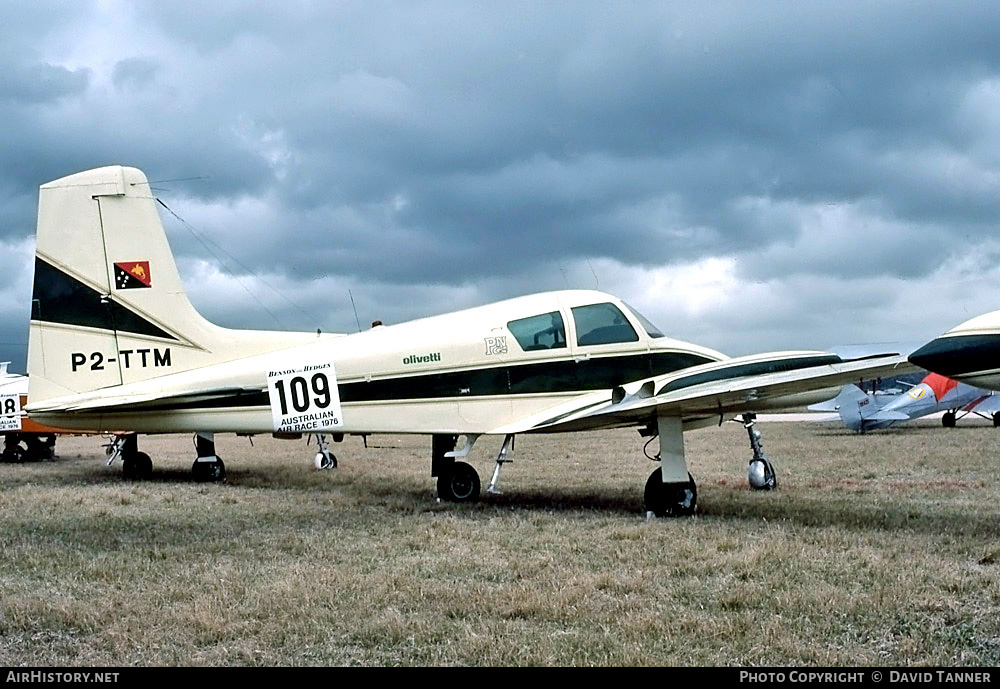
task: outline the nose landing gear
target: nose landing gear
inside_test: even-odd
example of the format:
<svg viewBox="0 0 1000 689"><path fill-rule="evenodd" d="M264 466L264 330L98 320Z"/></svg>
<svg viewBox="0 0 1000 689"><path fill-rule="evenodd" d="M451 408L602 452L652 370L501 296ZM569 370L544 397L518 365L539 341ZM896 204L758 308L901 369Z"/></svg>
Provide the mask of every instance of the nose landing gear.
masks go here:
<svg viewBox="0 0 1000 689"><path fill-rule="evenodd" d="M764 453L763 448L762 435L760 431L754 427L756 422L756 413L743 413L743 424L748 433L751 448L753 452L753 456L749 463L748 470L748 481L751 488L755 490L772 490L778 488L778 480L773 466Z"/></svg>

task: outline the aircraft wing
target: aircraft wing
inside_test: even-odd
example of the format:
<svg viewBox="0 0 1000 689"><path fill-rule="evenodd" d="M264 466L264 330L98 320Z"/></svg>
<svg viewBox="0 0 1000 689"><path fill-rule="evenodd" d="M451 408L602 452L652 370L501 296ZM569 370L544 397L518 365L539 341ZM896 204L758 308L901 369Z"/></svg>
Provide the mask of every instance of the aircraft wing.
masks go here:
<svg viewBox="0 0 1000 689"><path fill-rule="evenodd" d="M491 433L552 432L636 425L654 420L658 416L680 416L685 423L692 424L717 418L720 424L727 416L748 412L773 411L800 407L830 394L830 389L861 380L918 370L907 359L905 354L894 352L846 360L835 354L820 352L779 352L725 360L616 387L611 393L592 393L497 429Z"/></svg>
<svg viewBox="0 0 1000 689"><path fill-rule="evenodd" d="M964 408L967 411L990 416L995 413L1000 412L1000 395L995 394L984 394L984 397L974 401ZM983 392L988 393L988 391Z"/></svg>

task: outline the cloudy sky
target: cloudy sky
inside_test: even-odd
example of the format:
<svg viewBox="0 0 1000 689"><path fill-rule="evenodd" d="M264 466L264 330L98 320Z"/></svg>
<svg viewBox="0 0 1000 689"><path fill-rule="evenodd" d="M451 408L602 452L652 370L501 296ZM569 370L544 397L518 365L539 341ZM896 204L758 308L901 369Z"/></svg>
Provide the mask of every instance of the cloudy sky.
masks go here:
<svg viewBox="0 0 1000 689"><path fill-rule="evenodd" d="M141 168L176 215L162 218L193 302L209 319L232 328L357 330L351 294L363 326L376 317L390 323L548 289L597 288L625 298L672 336L734 353L891 340L927 340L968 317L1000 308L1000 8L996 2L428 2L190 1L52 2L6 0L0 7L0 235L9 268L0 272L0 355L24 370L38 185L93 166L124 164Z"/></svg>

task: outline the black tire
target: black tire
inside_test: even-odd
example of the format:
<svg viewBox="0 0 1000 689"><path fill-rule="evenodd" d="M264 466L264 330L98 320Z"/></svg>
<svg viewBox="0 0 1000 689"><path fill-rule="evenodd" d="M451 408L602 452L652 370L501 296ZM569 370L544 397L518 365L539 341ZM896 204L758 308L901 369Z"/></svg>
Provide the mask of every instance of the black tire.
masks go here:
<svg viewBox="0 0 1000 689"><path fill-rule="evenodd" d="M8 463L23 463L29 459L29 454L27 449L22 442L11 444L5 444L2 453L2 461Z"/></svg>
<svg viewBox="0 0 1000 689"><path fill-rule="evenodd" d="M955 413L951 411L948 411L943 414L942 419L942 423L943 427L948 428L954 428L956 425L956 417Z"/></svg>
<svg viewBox="0 0 1000 689"><path fill-rule="evenodd" d="M225 466L221 458L217 457L214 462L204 462L196 460L192 466L192 473L196 481L211 482L217 482L225 479Z"/></svg>
<svg viewBox="0 0 1000 689"><path fill-rule="evenodd" d="M1000 412L995 412L992 416L992 420L994 428L995 427L1000 427Z"/></svg>
<svg viewBox="0 0 1000 689"><path fill-rule="evenodd" d="M476 502L480 496L481 483L478 474L472 466L464 462L455 462L447 471L439 476L437 485L438 497L442 500L450 502Z"/></svg>
<svg viewBox="0 0 1000 689"><path fill-rule="evenodd" d="M690 516L695 512L697 500L697 492L696 485L690 473L688 483L663 483L661 468L652 472L647 480L644 492L644 503L647 511L660 518Z"/></svg>
<svg viewBox="0 0 1000 689"><path fill-rule="evenodd" d="M122 477L128 480L145 480L151 477L152 471L152 464L151 459L146 453L138 452L136 454L123 458L123 464Z"/></svg>
<svg viewBox="0 0 1000 689"><path fill-rule="evenodd" d="M27 461L39 461L50 460L54 458L54 436L49 436L45 437L41 436L30 435L25 437L25 444L27 447Z"/></svg>

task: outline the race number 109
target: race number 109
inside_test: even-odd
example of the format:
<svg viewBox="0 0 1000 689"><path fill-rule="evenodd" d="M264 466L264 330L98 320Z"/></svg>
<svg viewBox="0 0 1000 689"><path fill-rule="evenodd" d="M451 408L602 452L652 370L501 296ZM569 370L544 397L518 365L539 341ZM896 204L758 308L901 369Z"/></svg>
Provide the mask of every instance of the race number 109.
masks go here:
<svg viewBox="0 0 1000 689"><path fill-rule="evenodd" d="M332 402L329 380L324 373L315 373L307 383L305 376L296 376L287 381L288 385L287 395L285 388L286 380L277 380L274 386L277 393L282 416L289 414L289 401L293 410L300 413L308 411L312 405L321 410L329 408Z"/></svg>
<svg viewBox="0 0 1000 689"><path fill-rule="evenodd" d="M342 413L335 372L332 363L268 372L268 390L274 431L284 433L312 433L338 431L343 427Z"/></svg>

